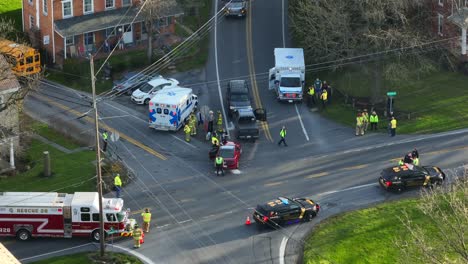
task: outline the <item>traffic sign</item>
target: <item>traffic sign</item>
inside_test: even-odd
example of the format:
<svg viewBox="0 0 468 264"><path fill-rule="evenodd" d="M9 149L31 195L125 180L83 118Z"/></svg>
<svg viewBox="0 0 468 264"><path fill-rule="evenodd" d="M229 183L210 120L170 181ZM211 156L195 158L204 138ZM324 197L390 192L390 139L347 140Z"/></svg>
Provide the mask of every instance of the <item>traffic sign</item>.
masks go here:
<svg viewBox="0 0 468 264"><path fill-rule="evenodd" d="M393 91L391 92L387 92L387 96L396 96L397 94L397 92Z"/></svg>

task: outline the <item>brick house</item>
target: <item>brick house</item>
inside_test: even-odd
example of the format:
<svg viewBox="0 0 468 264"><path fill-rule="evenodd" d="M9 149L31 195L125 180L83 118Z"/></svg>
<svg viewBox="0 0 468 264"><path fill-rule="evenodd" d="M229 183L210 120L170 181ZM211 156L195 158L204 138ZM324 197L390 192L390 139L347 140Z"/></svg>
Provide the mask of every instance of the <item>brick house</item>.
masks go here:
<svg viewBox="0 0 468 264"><path fill-rule="evenodd" d="M122 37L124 48L130 48L140 45L145 45L144 40L148 39L142 13L138 15L138 6L142 0L22 0L23 22L23 29L30 37L33 46L41 48L49 55L48 62L62 64L66 58L84 56L89 53L94 53L99 50L104 52L104 42L108 37L109 48L117 45L118 39ZM175 7L163 15L157 26L162 34L175 33L175 17L183 14L179 7Z"/></svg>
<svg viewBox="0 0 468 264"><path fill-rule="evenodd" d="M448 41L449 45L448 46L451 52L456 55L459 56L462 62L468 62L467 49L467 38L466 33L468 25L468 0L431 0L433 16L432 31L435 35L437 35L442 39L452 39Z"/></svg>

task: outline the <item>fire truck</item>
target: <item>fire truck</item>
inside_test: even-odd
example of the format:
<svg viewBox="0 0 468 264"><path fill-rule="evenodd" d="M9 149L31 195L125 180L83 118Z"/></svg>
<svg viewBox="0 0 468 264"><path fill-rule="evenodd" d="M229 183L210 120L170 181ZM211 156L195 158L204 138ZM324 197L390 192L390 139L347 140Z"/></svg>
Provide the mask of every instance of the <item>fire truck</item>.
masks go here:
<svg viewBox="0 0 468 264"><path fill-rule="evenodd" d="M69 194L52 192L0 192L0 236L9 236L16 237L23 242L33 237L63 237L67 238L76 237L89 237L95 241L99 241L100 237L99 228L99 201L97 192L77 192L73 194ZM106 234L119 233L133 228L135 222L129 220L129 209L125 210L123 208L124 204L122 198L103 198L103 204L104 227Z"/></svg>

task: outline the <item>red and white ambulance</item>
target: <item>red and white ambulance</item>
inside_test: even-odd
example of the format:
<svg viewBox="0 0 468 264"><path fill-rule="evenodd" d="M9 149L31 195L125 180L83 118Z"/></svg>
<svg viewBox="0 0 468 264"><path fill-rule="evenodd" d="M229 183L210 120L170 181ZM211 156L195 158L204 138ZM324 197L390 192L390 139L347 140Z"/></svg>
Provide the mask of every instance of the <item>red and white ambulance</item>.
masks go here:
<svg viewBox="0 0 468 264"><path fill-rule="evenodd" d="M97 192L78 192L74 194L70 194L51 192L46 193L40 192L0 192L0 236L15 236L20 240L24 241L34 237L63 237L67 238L88 236L98 242L100 237L99 230L99 201ZM128 218L129 214L129 209L123 210L123 200L120 198L103 198L104 230L108 233L119 233L132 224Z"/></svg>

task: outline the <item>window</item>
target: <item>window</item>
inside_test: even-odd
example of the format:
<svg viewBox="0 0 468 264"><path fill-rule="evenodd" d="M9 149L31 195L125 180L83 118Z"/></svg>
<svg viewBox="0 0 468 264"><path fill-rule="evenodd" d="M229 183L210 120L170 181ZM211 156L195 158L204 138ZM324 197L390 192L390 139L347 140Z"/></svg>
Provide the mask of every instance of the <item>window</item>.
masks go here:
<svg viewBox="0 0 468 264"><path fill-rule="evenodd" d="M443 15L439 14L438 15L438 34L442 36L443 36L443 17L444 19Z"/></svg>
<svg viewBox="0 0 468 264"><path fill-rule="evenodd" d="M168 18L166 17L164 18L159 19L158 24L159 27L164 27L168 26Z"/></svg>
<svg viewBox="0 0 468 264"><path fill-rule="evenodd" d="M90 215L89 213L82 213L81 216L81 221L85 222L89 222L91 220Z"/></svg>
<svg viewBox="0 0 468 264"><path fill-rule="evenodd" d="M161 108L157 108L157 113L160 114L162 113L162 109Z"/></svg>
<svg viewBox="0 0 468 264"><path fill-rule="evenodd" d="M70 37L66 37L65 40L66 38L66 46L69 46L74 44L74 36Z"/></svg>
<svg viewBox="0 0 468 264"><path fill-rule="evenodd" d="M43 14L46 15L48 14L48 11L47 0L43 0Z"/></svg>
<svg viewBox="0 0 468 264"><path fill-rule="evenodd" d="M100 214L94 213L92 215L92 220L96 222L100 221L99 215Z"/></svg>
<svg viewBox="0 0 468 264"><path fill-rule="evenodd" d="M129 6L131 4L131 0L122 0L122 6Z"/></svg>
<svg viewBox="0 0 468 264"><path fill-rule="evenodd" d="M439 6L443 6L443 0L438 0L438 2Z"/></svg>
<svg viewBox="0 0 468 264"><path fill-rule="evenodd" d="M83 0L83 10L84 14L86 14L93 13L94 9L93 11L93 0Z"/></svg>
<svg viewBox="0 0 468 264"><path fill-rule="evenodd" d="M71 0L66 0L62 2L62 8L63 18L65 18L72 17L73 15L72 8L72 4Z"/></svg>
<svg viewBox="0 0 468 264"><path fill-rule="evenodd" d="M169 114L169 110L168 109L164 109L164 114L167 115Z"/></svg>
<svg viewBox="0 0 468 264"><path fill-rule="evenodd" d="M94 44L94 33L85 33L84 35L84 39L85 45L90 45Z"/></svg>
<svg viewBox="0 0 468 264"><path fill-rule="evenodd" d="M113 36L117 35L116 34L116 28L107 28L106 31L106 37Z"/></svg>
<svg viewBox="0 0 468 264"><path fill-rule="evenodd" d="M115 0L104 0L105 2L105 8L107 9L114 8L115 4Z"/></svg>
<svg viewBox="0 0 468 264"><path fill-rule="evenodd" d="M35 20L33 16L29 15L29 27L32 28L34 27Z"/></svg>
<svg viewBox="0 0 468 264"><path fill-rule="evenodd" d="M116 222L116 218L114 214L110 213L107 213L106 216L107 222Z"/></svg>

